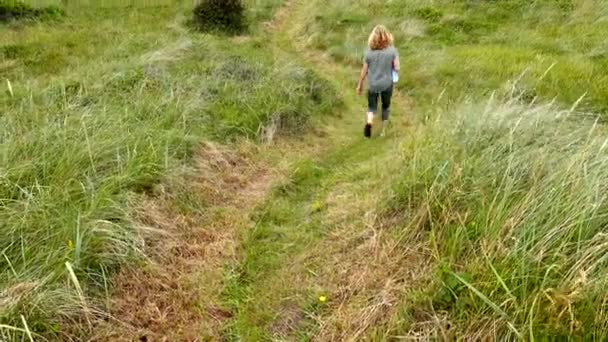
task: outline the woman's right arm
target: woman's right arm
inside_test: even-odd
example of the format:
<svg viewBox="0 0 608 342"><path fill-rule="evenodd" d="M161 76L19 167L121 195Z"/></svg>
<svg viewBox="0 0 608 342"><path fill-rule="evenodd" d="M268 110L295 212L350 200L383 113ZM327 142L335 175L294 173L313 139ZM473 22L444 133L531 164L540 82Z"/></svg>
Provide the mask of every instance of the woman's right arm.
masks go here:
<svg viewBox="0 0 608 342"><path fill-rule="evenodd" d="M367 63L364 63L364 64L362 68L360 77L357 88L357 94L360 95L362 94L363 86L363 84L367 76L368 72L368 67L369 67Z"/></svg>

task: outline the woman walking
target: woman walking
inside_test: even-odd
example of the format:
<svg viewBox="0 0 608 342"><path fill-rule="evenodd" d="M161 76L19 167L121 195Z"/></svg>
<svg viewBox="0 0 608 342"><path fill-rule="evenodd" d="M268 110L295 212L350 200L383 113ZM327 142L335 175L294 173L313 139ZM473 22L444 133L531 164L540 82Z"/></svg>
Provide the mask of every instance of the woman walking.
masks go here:
<svg viewBox="0 0 608 342"><path fill-rule="evenodd" d="M371 137L372 126L374 117L378 109L378 100L380 97L382 104L382 129L381 136L385 136L385 131L388 123L393 89L393 85L398 79L398 73L400 69L400 64L398 52L394 46L393 36L384 26L380 25L374 28L368 40L368 49L365 55L364 62L357 88L357 93L361 96L366 78L368 79L368 108L364 133L367 138Z"/></svg>

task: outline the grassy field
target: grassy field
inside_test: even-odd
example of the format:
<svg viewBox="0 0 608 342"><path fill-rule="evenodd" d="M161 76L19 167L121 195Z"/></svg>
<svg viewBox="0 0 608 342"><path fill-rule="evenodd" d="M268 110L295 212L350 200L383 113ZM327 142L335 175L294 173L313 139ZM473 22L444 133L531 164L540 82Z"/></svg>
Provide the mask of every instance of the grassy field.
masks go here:
<svg viewBox="0 0 608 342"><path fill-rule="evenodd" d="M608 5L599 0L427 1L412 0L290 1L269 25L283 0L247 0L251 29L245 36L227 37L194 33L187 25L191 1L173 5L136 1L116 12L122 1L67 3L67 16L49 21L1 24L0 29L0 76L4 86L0 106L0 338L28 339L28 331L51 340L73 338L150 338L264 341L269 340L339 341L421 339L535 340L549 337L606 340L608 317L605 312L606 235L607 131L603 123L608 107L608 50L604 36L608 28ZM364 99L355 97L353 88L369 31L379 22L393 30L404 67L395 100L393 125L386 139L361 139ZM106 311L126 319L120 327L134 334L121 336L117 321L108 321L114 335L101 334L88 319L107 319ZM174 226L185 227L185 240L163 235ZM132 312L116 312L121 293L124 298ZM171 251L164 261L154 255L159 245ZM151 267L176 268L164 273L148 272ZM155 321L144 314L156 310L161 318ZM154 209L142 216L142 205Z"/></svg>
<svg viewBox="0 0 608 342"><path fill-rule="evenodd" d="M606 339L605 286L604 227L606 223L605 166L606 129L601 123L607 115L607 59L604 33L607 28L608 8L603 1L488 1L399 1L383 5L378 1L308 2L291 29L305 46L326 52L337 62L359 66L366 36L377 22L392 28L403 61L401 91L414 99L424 125L405 138L401 151L402 168L388 197L384 212L398 222L392 234L401 235L404 251L421 243L433 264L431 275L420 287L403 286L396 312L368 332L370 338L382 340L397 336L452 339L456 338L531 339L551 336Z"/></svg>
<svg viewBox="0 0 608 342"><path fill-rule="evenodd" d="M111 275L120 265L143 258L145 233L134 220L131 206L173 172L190 163L191 157L205 140L226 143L244 138L256 140L269 124L273 123L277 135L296 134L304 130L311 116L326 113L336 101L334 91L312 71L294 62L276 60L261 36L235 43L231 38L205 35L190 31L186 24L188 13L186 6L143 6L119 11L88 8L51 22L11 23L0 26L0 70L3 86L0 102L0 249L2 256L0 264L0 330L24 329L21 314L33 331L48 336L62 333L61 323L72 320L85 310L97 310L97 299L108 290ZM250 8L254 31L277 8L278 1L253 1ZM210 204L183 195L184 208L204 208Z"/></svg>
<svg viewBox="0 0 608 342"><path fill-rule="evenodd" d="M482 98L503 87L507 81L517 81L517 91L522 92L528 101L538 96L546 99L558 98L566 107L583 97L582 108L603 112L608 110L608 78L605 74L608 57L604 33L608 28L605 18L608 12L608 5L601 1L586 0L506 1L497 2L489 1L412 1L401 0L383 6L381 1L337 1L321 6L315 1L308 2L307 14L298 19L297 31L309 46L326 51L339 61L356 64L360 62L363 49L362 45L374 24L381 22L391 28L404 61L404 74L400 89L424 103L429 103L445 90L444 96L456 102L464 96Z"/></svg>

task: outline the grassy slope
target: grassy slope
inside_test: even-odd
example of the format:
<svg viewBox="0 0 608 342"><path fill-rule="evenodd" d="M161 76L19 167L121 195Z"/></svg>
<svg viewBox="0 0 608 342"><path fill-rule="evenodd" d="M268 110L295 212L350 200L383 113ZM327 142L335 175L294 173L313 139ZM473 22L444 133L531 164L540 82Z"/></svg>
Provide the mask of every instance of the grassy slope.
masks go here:
<svg viewBox="0 0 608 342"><path fill-rule="evenodd" d="M312 138L324 148L292 166L291 176L276 188L265 204L258 206L253 230L243 230L238 262L228 266L221 298L231 318L225 322L223 336L230 339L257 340L282 339L354 340L367 339L384 340L398 337L455 338L540 337L552 334L603 338L607 319L602 310L605 266L603 255L605 216L604 128L587 119L554 106L533 106L500 93L493 102L474 104L529 66L534 70L521 84L525 102L536 94L550 98L557 96L567 107L588 89L591 95L584 105L599 111L604 110L603 77L575 78L603 68L601 50L598 36L605 8L600 2L580 1L571 9L566 2L537 2L534 9L515 1L507 12L502 3L470 2L463 3L437 2L432 10L419 1L396 1L388 8L369 1L345 4L339 1L321 6L315 1L295 1L285 20L271 30L276 33L270 45L279 61L307 59L309 65L334 78L333 86L351 90L357 70L318 56L309 46L323 48L340 62L355 63L373 18L394 25L399 41L408 41L418 49L402 48L406 67L402 90L413 96L425 122L408 129L404 124L410 108L402 98L397 99L395 128L387 139L360 140L360 111L364 101L345 92L346 109L342 121L325 121L328 137ZM269 158L275 162L303 155L311 146L293 146L290 153ZM455 107L454 101L464 96L477 99ZM559 62L542 80L536 81L555 60ZM573 33L578 30L587 33L581 38ZM567 47L556 54L555 47Z"/></svg>
<svg viewBox="0 0 608 342"><path fill-rule="evenodd" d="M587 95L577 106L606 115L606 60L602 36L606 21L606 5L599 1L478 2L424 2L403 0L383 6L377 1L320 3L313 1L302 4L303 14L290 31L308 46L326 51L339 62L358 63L367 34L376 22L386 23L394 31L402 53L404 68L401 90L413 96L425 123L406 139L399 152L401 172L391 191L379 198L391 198L388 206L381 203L378 210L393 218L391 234L402 235L402 249L423 244L434 267L421 287L401 286L398 311L392 306L373 328L361 328L369 338L382 339L399 336L453 339L461 337L498 338L531 338L551 335L605 338L606 316L603 309L606 266L602 250L606 212L603 190L605 182L605 128L595 123L596 115L581 115L560 108L573 106L583 94ZM356 303L341 300L338 307L317 317L320 336L338 336L348 328L348 316L335 320L336 312ZM544 102L556 97L560 106L531 104ZM359 304L361 316L375 306Z"/></svg>
<svg viewBox="0 0 608 342"><path fill-rule="evenodd" d="M508 81L517 79L523 74L519 84L528 99L538 95L546 99L556 97L568 106L586 93L584 107L602 111L607 110L606 44L603 36L608 27L605 18L608 9L602 1L585 0L575 1L511 1L503 2L481 1L436 1L431 4L423 1L399 0L383 6L381 1L336 1L320 7L314 0L307 6L310 15L298 24L298 32L305 37L310 46L326 50L339 61L358 64L362 52L361 41L365 40L373 25L382 22L392 29L404 60L404 72L401 88L424 103L428 103L444 90L450 99L457 100L462 96L484 97Z"/></svg>
<svg viewBox="0 0 608 342"><path fill-rule="evenodd" d="M262 39L248 39L236 44L226 38L195 34L183 27L186 9L179 6L129 8L118 15L111 9L82 8L59 22L8 25L0 27L0 73L11 84L12 94L4 92L0 101L1 120L0 226L1 276L0 324L21 327L20 313L24 315L33 331L50 334L61 329L60 323L81 311L83 304L64 264L70 262L86 297L106 290L109 276L117 266L141 257L143 250L143 232L136 228L130 203L136 203L168 174L188 163L198 145L205 140L231 141L240 137L257 138L261 128L270 122L279 122L279 133L300 132L311 115L326 113L336 102L333 91L312 72L296 64L275 60ZM210 205L195 196L177 194L184 210L203 210ZM279 1L256 1L250 9L255 23L265 18L259 14L276 8Z"/></svg>

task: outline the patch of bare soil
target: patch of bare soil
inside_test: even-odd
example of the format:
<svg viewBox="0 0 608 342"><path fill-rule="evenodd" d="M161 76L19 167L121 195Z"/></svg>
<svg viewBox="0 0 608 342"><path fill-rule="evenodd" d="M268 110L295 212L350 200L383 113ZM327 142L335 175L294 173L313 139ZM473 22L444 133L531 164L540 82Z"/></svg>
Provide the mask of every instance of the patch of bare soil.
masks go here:
<svg viewBox="0 0 608 342"><path fill-rule="evenodd" d="M238 152L210 143L200 148L195 164L142 199L133 215L134 222L145 228L145 251L152 261L141 267L127 267L114 276L113 291L110 301L111 320L99 323L91 340L104 341L184 341L219 340L221 323L232 317L232 313L222 308L219 299L223 284L223 269L227 262L234 258L239 232L251 225L249 213L267 194L277 175L272 172L261 162L253 160L255 146L250 144Z"/></svg>

